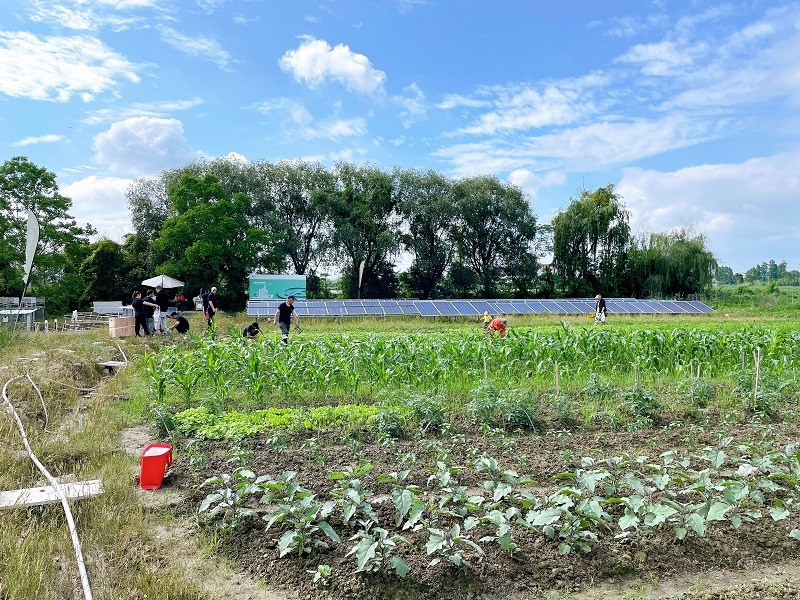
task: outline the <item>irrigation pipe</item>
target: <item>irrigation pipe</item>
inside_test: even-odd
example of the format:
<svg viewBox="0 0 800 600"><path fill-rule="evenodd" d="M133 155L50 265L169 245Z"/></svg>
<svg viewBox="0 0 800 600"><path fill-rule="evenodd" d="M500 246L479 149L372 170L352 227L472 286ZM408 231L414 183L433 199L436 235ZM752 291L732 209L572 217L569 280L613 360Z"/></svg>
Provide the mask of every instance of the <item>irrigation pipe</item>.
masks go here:
<svg viewBox="0 0 800 600"><path fill-rule="evenodd" d="M85 600L92 600L93 598L90 586L73 516L66 497L58 481L51 475L34 454L31 448L21 420L7 396L7 387L16 379L21 379L21 375L8 380L2 388L2 397L6 406L6 410L12 414L21 436L28 455L53 488L60 500L65 513L76 558Z"/></svg>
<svg viewBox="0 0 800 600"><path fill-rule="evenodd" d="M44 423L44 431L48 433L55 433L47 429L48 425L49 419L47 410L42 393L38 387L31 378L29 373L26 373L26 376L37 393L39 397L44 413L45 422Z"/></svg>

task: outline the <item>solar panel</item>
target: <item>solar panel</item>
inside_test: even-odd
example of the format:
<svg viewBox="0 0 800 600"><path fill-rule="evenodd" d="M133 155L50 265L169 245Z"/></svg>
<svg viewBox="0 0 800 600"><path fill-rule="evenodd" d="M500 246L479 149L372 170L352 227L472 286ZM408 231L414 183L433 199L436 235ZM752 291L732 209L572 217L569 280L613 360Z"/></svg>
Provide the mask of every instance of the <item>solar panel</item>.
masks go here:
<svg viewBox="0 0 800 600"><path fill-rule="evenodd" d="M706 313L713 312L713 309L708 306L702 302L698 301L687 301L687 305L688 304L694 307L701 313Z"/></svg>
<svg viewBox="0 0 800 600"><path fill-rule="evenodd" d="M500 313L509 314L517 314L517 311L513 307L511 301L507 301L498 300L496 303Z"/></svg>
<svg viewBox="0 0 800 600"><path fill-rule="evenodd" d="M417 308L419 312L422 316L440 316L441 314L437 308L433 301L427 300L429 301L418 301L415 303Z"/></svg>
<svg viewBox="0 0 800 600"><path fill-rule="evenodd" d="M521 300L516 300L509 303L514 309L518 314L530 314L531 310L529 306L525 302Z"/></svg>
<svg viewBox="0 0 800 600"><path fill-rule="evenodd" d="M508 314L520 315L527 314L548 314L559 315L592 313L595 308L595 299L526 299L466 300L311 300L295 303L297 314L312 316L374 316L393 315L452 316L471 317L478 316L487 310L491 315ZM608 311L617 314L696 314L713 312L711 308L699 301L644 300L607 298ZM268 318L274 315L281 300L253 300L247 302L247 315Z"/></svg>
<svg viewBox="0 0 800 600"><path fill-rule="evenodd" d="M623 314L632 314L641 313L642 311L633 306L631 302L617 301L607 301L606 305L609 312Z"/></svg>
<svg viewBox="0 0 800 600"><path fill-rule="evenodd" d="M459 315L466 316L475 316L479 314L471 302L467 301L459 300L455 300L450 302L454 309Z"/></svg>

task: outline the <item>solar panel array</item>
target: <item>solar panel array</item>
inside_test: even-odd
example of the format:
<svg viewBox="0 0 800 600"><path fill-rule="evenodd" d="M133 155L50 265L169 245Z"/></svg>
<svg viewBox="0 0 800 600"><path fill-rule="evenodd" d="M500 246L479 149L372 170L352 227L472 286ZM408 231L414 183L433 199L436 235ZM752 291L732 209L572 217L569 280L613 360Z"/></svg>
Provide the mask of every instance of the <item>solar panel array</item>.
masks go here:
<svg viewBox="0 0 800 600"><path fill-rule="evenodd" d="M370 316L477 317L487 311L492 315L518 315L541 314L570 315L592 313L595 308L595 300L591 298L577 299L510 299L476 300L299 300L294 305L298 315L319 317ZM714 312L711 308L699 301L641 300L630 298L606 298L608 314L698 314ZM281 300L248 300L247 314L255 317L273 317Z"/></svg>

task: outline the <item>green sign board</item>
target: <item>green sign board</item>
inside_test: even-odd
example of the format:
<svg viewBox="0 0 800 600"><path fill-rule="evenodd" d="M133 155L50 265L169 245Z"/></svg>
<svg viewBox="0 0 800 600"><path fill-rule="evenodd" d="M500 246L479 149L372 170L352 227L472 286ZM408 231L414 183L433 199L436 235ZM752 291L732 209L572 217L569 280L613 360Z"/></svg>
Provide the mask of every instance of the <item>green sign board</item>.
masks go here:
<svg viewBox="0 0 800 600"><path fill-rule="evenodd" d="M264 275L254 274L249 276L249 300L281 300L286 299L289 295L293 295L297 300L306 300L306 275Z"/></svg>

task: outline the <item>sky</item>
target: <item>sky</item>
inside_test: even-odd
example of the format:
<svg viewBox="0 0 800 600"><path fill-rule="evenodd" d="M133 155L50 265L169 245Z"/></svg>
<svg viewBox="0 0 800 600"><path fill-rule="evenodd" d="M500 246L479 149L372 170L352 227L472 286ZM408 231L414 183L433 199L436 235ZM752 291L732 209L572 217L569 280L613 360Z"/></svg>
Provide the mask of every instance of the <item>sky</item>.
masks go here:
<svg viewBox="0 0 800 600"><path fill-rule="evenodd" d="M489 173L522 187L539 222L547 223L583 191L613 184L630 214L633 233L638 236L685 227L704 234L718 261L740 272L771 258L800 270L800 2L648 0L495 0L0 0L0 161L21 155L57 174L60 191L73 200L72 214L80 224L90 223L104 236L119 242L132 228L125 192L132 180L197 160L228 157L232 160L315 159L330 167L340 160L391 167L434 169L453 179Z"/></svg>

